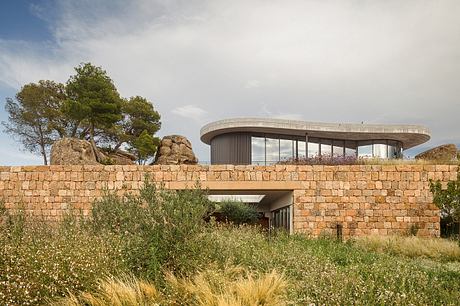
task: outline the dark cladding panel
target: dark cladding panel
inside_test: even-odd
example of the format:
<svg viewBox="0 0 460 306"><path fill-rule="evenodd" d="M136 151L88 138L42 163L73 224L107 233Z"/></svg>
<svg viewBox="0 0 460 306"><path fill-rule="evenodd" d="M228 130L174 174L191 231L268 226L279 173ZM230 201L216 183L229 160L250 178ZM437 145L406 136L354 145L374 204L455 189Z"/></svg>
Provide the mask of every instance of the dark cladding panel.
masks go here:
<svg viewBox="0 0 460 306"><path fill-rule="evenodd" d="M223 164L246 165L251 164L251 138L250 134L240 133L229 133L216 136L211 141L211 164Z"/></svg>

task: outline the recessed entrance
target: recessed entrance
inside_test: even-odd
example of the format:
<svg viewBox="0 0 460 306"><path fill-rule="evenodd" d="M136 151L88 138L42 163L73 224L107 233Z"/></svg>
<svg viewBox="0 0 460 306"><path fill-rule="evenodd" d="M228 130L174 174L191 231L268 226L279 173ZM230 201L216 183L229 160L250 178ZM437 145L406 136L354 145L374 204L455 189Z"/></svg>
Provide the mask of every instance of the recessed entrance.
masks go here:
<svg viewBox="0 0 460 306"><path fill-rule="evenodd" d="M293 203L293 191L255 190L209 190L209 197L211 201L219 202L227 200L238 201L251 205L255 205L256 209L262 214L266 221L266 226L273 228L284 228L291 233L293 228L292 223L293 218L292 215L293 211L291 207Z"/></svg>

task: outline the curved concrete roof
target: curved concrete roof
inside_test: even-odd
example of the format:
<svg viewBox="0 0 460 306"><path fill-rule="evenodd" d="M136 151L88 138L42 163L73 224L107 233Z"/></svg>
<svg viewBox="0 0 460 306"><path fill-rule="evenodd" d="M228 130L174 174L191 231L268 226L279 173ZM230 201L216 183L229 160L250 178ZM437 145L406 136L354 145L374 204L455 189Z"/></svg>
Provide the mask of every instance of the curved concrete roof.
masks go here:
<svg viewBox="0 0 460 306"><path fill-rule="evenodd" d="M200 138L205 144L210 144L212 138L218 135L233 132L251 132L290 135L303 136L307 135L312 137L353 140L377 140L381 139L396 140L402 142L404 150L423 143L430 139L430 131L425 127L418 125L359 124L341 123L323 123L281 119L257 118L234 118L232 119L226 119L210 123L204 126L200 131Z"/></svg>

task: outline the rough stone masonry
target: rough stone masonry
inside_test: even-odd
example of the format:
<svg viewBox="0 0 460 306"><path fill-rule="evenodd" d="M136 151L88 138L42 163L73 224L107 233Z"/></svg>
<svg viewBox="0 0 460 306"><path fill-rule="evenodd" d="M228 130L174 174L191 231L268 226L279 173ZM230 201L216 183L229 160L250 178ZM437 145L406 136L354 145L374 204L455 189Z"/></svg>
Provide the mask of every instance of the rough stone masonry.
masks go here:
<svg viewBox="0 0 460 306"><path fill-rule="evenodd" d="M0 167L0 198L9 210L23 209L30 215L42 217L47 220L57 220L71 209L76 209L86 215L90 214L92 202L103 194L104 188L122 194L128 192L137 192L144 182L145 176L149 176L151 181L164 185L164 188L177 189L192 188L198 180L202 187L214 190L278 190L293 191L293 232L302 232L317 236L326 233L332 233L338 222L343 226L344 237L374 234L386 235L398 233L405 234L411 226L419 227L418 236L440 236L439 211L432 203L432 196L429 190L429 179L438 179L445 183L457 177L458 165L354 165L332 166L280 165L271 166L195 165L161 165L147 166L125 165L112 166L94 165L84 166L40 166Z"/></svg>

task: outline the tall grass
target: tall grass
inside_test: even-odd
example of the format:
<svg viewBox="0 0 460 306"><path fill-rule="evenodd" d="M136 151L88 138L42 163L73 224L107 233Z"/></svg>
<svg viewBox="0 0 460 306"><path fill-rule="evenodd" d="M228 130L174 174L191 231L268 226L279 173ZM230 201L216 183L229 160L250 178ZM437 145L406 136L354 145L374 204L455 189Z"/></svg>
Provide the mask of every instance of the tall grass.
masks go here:
<svg viewBox="0 0 460 306"><path fill-rule="evenodd" d="M85 305L90 306L133 305L192 305L215 306L234 306L257 305L273 306L285 304L284 292L286 285L283 276L274 271L257 277L241 268L233 267L222 271L209 269L197 273L191 278L178 278L169 273L166 279L166 293L162 292L152 283L129 276L105 279L99 282L98 289L91 292L84 292L77 295L72 294L53 303L54 306L66 305L81 306Z"/></svg>
<svg viewBox="0 0 460 306"><path fill-rule="evenodd" d="M372 235L370 236L356 238L355 243L358 247L368 251L373 251L398 255L403 255L409 257L423 257L445 261L460 261L460 247L458 242L446 239L434 238L422 238L414 236L382 236Z"/></svg>
<svg viewBox="0 0 460 306"><path fill-rule="evenodd" d="M209 212L209 204L203 191L193 190L177 192L158 189L147 183L139 196L119 196L107 195L95 203L91 220L87 222L65 222L53 227L34 221L16 217L4 223L0 230L0 305L37 305L66 295L68 304L107 305L120 303L124 295L132 303L149 305L152 299L158 304L213 305L278 305L284 303L292 305L426 305L430 304L455 305L460 301L460 263L455 252L447 256L449 247L430 247L431 256L420 253L409 255L389 249L367 248L360 241L343 243L327 239L316 239L279 232L269 235L255 226L235 226L204 222ZM120 292L116 303L105 292ZM398 245L409 244L402 240Z"/></svg>
<svg viewBox="0 0 460 306"><path fill-rule="evenodd" d="M203 247L190 260L194 261L196 266L205 265L211 261L224 266L228 264L237 265L265 273L275 269L284 273L288 282L287 299L290 303L297 305L349 305L353 304L364 305L385 304L408 305L426 305L436 301L442 304L456 304L460 299L460 264L453 262L449 266L434 260L427 266L426 261L415 260L393 255L370 252L355 246L352 242L342 243L327 239L312 240L300 235L290 236L281 232L269 238L256 228L247 226L239 227L217 226L195 241Z"/></svg>
<svg viewBox="0 0 460 306"><path fill-rule="evenodd" d="M66 223L53 226L38 220L25 220L23 216L19 215L9 218L0 229L0 305L30 305L41 304L48 298L63 296L71 291L92 289L98 278L125 271L125 265L120 255L122 242L117 236L107 234L96 236L79 225Z"/></svg>

